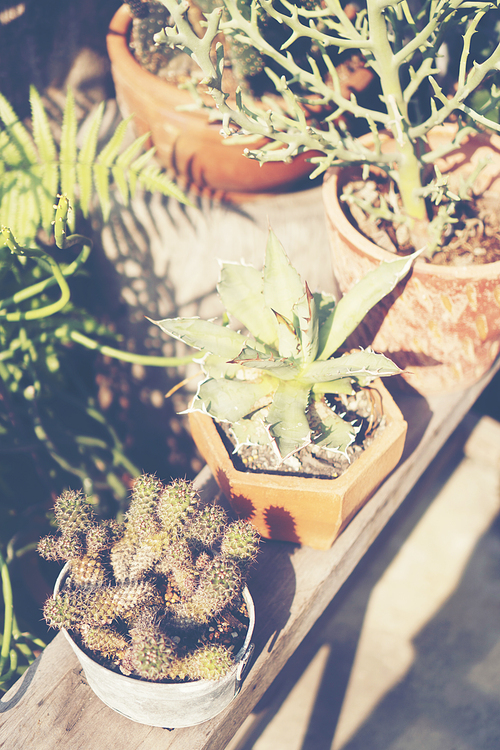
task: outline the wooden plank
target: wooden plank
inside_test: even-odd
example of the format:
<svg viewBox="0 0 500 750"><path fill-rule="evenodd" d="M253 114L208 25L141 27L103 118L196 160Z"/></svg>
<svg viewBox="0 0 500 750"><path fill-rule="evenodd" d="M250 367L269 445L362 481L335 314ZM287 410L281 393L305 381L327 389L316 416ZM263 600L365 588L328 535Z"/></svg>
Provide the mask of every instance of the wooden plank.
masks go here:
<svg viewBox="0 0 500 750"><path fill-rule="evenodd" d="M420 396L395 395L409 422L408 444L402 463L353 520L329 551L324 552L280 542L266 542L250 582L250 587L256 603L255 659L240 694L230 707L213 720L197 727L171 731L135 724L110 710L95 697L84 681L78 663L61 635L56 638L23 677L0 701L0 749L5 750L21 747L25 750L119 750L126 746L132 750L218 750L225 746L311 628L441 447L465 415L499 366L500 362L480 383L466 391L427 401ZM215 483L206 468L198 479L208 497L216 491Z"/></svg>

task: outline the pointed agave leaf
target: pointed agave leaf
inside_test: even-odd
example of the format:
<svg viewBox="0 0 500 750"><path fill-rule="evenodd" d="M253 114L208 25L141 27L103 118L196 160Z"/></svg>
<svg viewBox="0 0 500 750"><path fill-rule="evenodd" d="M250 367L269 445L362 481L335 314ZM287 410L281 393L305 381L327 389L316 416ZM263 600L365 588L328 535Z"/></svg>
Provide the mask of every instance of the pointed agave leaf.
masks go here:
<svg viewBox="0 0 500 750"><path fill-rule="evenodd" d="M256 339L275 349L278 347L278 336L276 319L271 310L265 305L263 289L264 287L262 275L258 270L250 266L234 263L223 263L221 269L221 276L217 289L222 302L230 315L234 317L253 334Z"/></svg>
<svg viewBox="0 0 500 750"><path fill-rule="evenodd" d="M232 361L241 351L246 343L246 337L228 328L194 317L196 318L186 318L166 319L158 321L150 321L160 327L164 332L194 348L211 353L223 358L227 361Z"/></svg>
<svg viewBox="0 0 500 750"><path fill-rule="evenodd" d="M274 395L273 400L268 412L267 421L270 426L269 431L276 443L280 455L284 459L306 446L310 441L310 430L306 412L309 395L309 386L300 386L296 381L281 381L277 390Z"/></svg>
<svg viewBox="0 0 500 750"><path fill-rule="evenodd" d="M331 409L326 408L321 411L320 422L320 431L314 435L313 440L314 445L324 449L344 454L345 456L348 447L354 442L358 430L348 421L343 419Z"/></svg>
<svg viewBox="0 0 500 750"><path fill-rule="evenodd" d="M319 316L315 298L311 293L306 282L305 286L306 292L294 307L294 312L296 320L296 327L299 333L301 346L302 358L302 362L306 364L314 361L317 353L319 342Z"/></svg>
<svg viewBox="0 0 500 750"><path fill-rule="evenodd" d="M272 353L260 352L250 346L246 345L241 351L232 361L232 363L239 364L248 367L266 371L271 375L282 380L295 380L298 376L299 370L294 360L290 358L285 358L277 357Z"/></svg>
<svg viewBox="0 0 500 750"><path fill-rule="evenodd" d="M240 420L252 411L259 400L273 392L273 385L272 380L264 376L259 381L247 381L235 379L226 379L218 380L208 379L201 383L190 410L204 411L217 420L232 423Z"/></svg>
<svg viewBox="0 0 500 750"><path fill-rule="evenodd" d="M355 392L352 378L343 378L334 380L316 383L312 386L311 391L314 395L335 394L342 394L351 395Z"/></svg>
<svg viewBox="0 0 500 750"><path fill-rule="evenodd" d="M237 453L243 445L255 445L272 447L273 443L263 420L254 415L253 417L243 418L231 425L234 436L236 440L236 445L233 453Z"/></svg>
<svg viewBox="0 0 500 750"><path fill-rule="evenodd" d="M398 283L407 275L419 253L414 253L413 255L394 261L381 263L378 267L368 273L351 289L340 300L320 331L319 359L328 359L344 342L374 306L395 288Z"/></svg>
<svg viewBox="0 0 500 750"><path fill-rule="evenodd" d="M301 343L295 331L293 324L285 318L280 313L275 312L276 319L278 327L279 342L278 349L281 358L299 359L301 352Z"/></svg>
<svg viewBox="0 0 500 750"><path fill-rule="evenodd" d="M368 349L355 351L330 360L313 362L301 375L303 381L309 383L320 383L339 379L350 378L361 385L366 385L379 377L396 375L401 372L400 368L384 355L376 353Z"/></svg>
<svg viewBox="0 0 500 750"><path fill-rule="evenodd" d="M263 275L264 283L264 297L266 306L282 315L288 320L293 320L293 307L304 294L304 288L299 275L290 263L281 244L273 232L269 230Z"/></svg>
<svg viewBox="0 0 500 750"><path fill-rule="evenodd" d="M201 368L206 375L214 379L231 378L236 378L240 372L241 374L242 366L239 364L232 364L231 362L227 362L227 359L214 354L204 354L200 363Z"/></svg>
<svg viewBox="0 0 500 750"><path fill-rule="evenodd" d="M85 135L83 144L78 156L77 167L78 180L80 188L80 203L83 214L87 217L90 206L90 201L92 193L93 165L97 148L98 138L104 110L104 102L101 102L95 110L89 121L88 129Z"/></svg>

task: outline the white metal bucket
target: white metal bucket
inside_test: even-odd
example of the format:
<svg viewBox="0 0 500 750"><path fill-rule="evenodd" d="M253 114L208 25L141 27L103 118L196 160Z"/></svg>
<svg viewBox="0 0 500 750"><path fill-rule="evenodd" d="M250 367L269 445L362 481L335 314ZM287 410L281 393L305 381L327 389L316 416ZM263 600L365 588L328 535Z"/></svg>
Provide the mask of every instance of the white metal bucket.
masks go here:
<svg viewBox="0 0 500 750"><path fill-rule="evenodd" d="M254 648L251 642L255 621L255 609L249 590L245 587L243 595L249 613L249 625L244 644L236 655L234 667L220 680L201 680L185 683L171 684L150 682L117 673L100 665L80 649L66 630L62 630L82 666L89 685L94 692L107 706L135 722L147 725L168 728L178 728L192 726L202 723L214 717L228 706L240 690L246 668ZM54 595L58 593L69 570L69 565L66 565L58 576L54 589Z"/></svg>

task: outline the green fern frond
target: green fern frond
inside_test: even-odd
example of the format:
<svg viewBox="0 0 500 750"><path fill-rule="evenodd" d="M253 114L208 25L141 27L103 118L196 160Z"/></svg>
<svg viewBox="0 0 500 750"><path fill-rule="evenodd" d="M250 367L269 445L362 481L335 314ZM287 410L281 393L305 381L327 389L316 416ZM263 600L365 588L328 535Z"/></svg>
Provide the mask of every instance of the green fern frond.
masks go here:
<svg viewBox="0 0 500 750"><path fill-rule="evenodd" d="M145 154L141 152L148 139L148 133L124 147L130 118L121 122L108 142L99 151L99 137L104 111L104 102L98 106L88 120L81 148L77 145L78 128L75 102L72 93L68 91L63 117L59 151L54 142L48 118L39 93L32 87L30 93L32 120L32 132L20 121L7 99L0 94L0 224L10 227L19 242L24 245L32 244L39 228L50 229L55 196L60 192L66 195L71 205L80 208L84 215L88 216L94 189L106 222L111 208L110 185L115 182L126 205L139 185L149 191L156 191L184 203L188 203L186 196L157 166L151 163L155 148L149 149ZM74 212L70 219L70 229L74 232Z"/></svg>
<svg viewBox="0 0 500 750"><path fill-rule="evenodd" d="M76 140L77 136L77 125L76 108L72 91L68 88L63 116L61 135L59 160L60 166L60 172L61 192L68 197L69 205L75 206L75 201L76 170L77 152ZM71 231L74 231L75 225L75 214L73 211L68 221Z"/></svg>
<svg viewBox="0 0 500 750"><path fill-rule="evenodd" d="M104 111L104 102L101 102L96 109L90 119L87 132L85 136L83 145L79 153L77 165L77 171L80 188L80 206L84 216L87 216L89 211L92 192L93 178L92 172L96 156L98 137Z"/></svg>
<svg viewBox="0 0 500 750"><path fill-rule="evenodd" d="M5 97L0 94L0 119L3 123L7 133L10 137L10 141L13 151L18 153L18 163L24 162L28 164L37 164L37 153L30 135L26 128L19 119L13 108Z"/></svg>

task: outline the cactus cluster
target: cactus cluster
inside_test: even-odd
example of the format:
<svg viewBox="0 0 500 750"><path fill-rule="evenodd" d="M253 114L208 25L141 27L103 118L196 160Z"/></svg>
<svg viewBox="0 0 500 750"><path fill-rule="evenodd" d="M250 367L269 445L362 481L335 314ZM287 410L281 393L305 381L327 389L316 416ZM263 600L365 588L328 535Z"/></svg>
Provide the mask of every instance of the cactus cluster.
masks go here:
<svg viewBox="0 0 500 750"><path fill-rule="evenodd" d="M214 634L234 629L234 612L243 612L241 595L248 570L258 551L260 535L245 521L230 522L223 508L212 505L202 507L192 483L179 480L166 485L152 475L143 475L135 481L128 510L122 524L97 520L85 495L67 491L54 503L58 534L42 538L38 550L45 559L68 561L69 572L63 589L45 602L44 616L49 626L70 631L84 647L107 664L116 666L125 674L153 681L177 681L221 678L232 664L234 646L225 644L235 637L215 641ZM242 632L246 629L245 616L240 616Z"/></svg>
<svg viewBox="0 0 500 750"><path fill-rule="evenodd" d="M189 66L189 56L181 50L156 45L154 37L166 27L173 25L170 14L162 0L127 0L133 17L131 37L131 47L136 58L144 68L155 74L169 76L169 70L173 75L189 69L200 78L198 66ZM239 86L248 93L259 96L268 91L274 91L274 87L265 71L267 65L280 74L284 73L283 68L274 66L273 61L253 46L229 35L220 35L217 41L222 41L227 68L231 71L235 86ZM269 16L260 5L252 4L251 0L240 0L239 7L245 18L250 19L252 12L256 14L256 22L264 38L273 48L280 49L287 41L290 34L286 27ZM188 14L190 25L199 38L205 33L205 17L221 5L220 0L197 0L189 3ZM309 56L314 53L313 45L310 40L300 40L291 45L291 52L306 65ZM294 5L301 10L313 10L317 5L316 0L295 0ZM179 62L174 62L174 58L187 58L183 65ZM230 17L226 10L223 16L227 22Z"/></svg>

